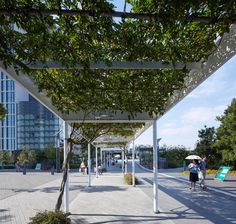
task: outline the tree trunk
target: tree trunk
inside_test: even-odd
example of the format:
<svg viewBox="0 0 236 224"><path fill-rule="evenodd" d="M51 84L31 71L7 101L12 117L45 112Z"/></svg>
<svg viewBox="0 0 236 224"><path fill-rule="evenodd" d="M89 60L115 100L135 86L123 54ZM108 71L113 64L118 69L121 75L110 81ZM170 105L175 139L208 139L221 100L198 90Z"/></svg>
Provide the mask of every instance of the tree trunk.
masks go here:
<svg viewBox="0 0 236 224"><path fill-rule="evenodd" d="M68 175L68 170L70 157L72 152L73 146L73 145L72 141L69 141L69 146L67 152L65 161L63 165L63 176L61 184L59 196L57 200L57 202L55 208L56 211L60 210L62 203L62 199L64 194L64 190Z"/></svg>

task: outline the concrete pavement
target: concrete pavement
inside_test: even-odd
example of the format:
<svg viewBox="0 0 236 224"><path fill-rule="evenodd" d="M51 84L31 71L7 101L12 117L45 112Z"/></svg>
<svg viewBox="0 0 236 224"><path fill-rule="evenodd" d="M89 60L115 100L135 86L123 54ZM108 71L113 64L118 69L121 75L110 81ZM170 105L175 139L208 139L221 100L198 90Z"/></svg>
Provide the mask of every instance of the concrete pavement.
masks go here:
<svg viewBox="0 0 236 224"><path fill-rule="evenodd" d="M29 218L34 216L37 212L47 210L54 210L54 209L58 195L60 185L62 178L62 174L56 174L53 176L49 173L34 173L29 172L24 176L20 173L5 172L3 173L0 172L0 190L1 194L0 203L0 224L25 224L29 222ZM69 196L70 202L77 196L81 189L87 186L87 177L88 176L76 173L70 173L70 191Z"/></svg>
<svg viewBox="0 0 236 224"><path fill-rule="evenodd" d="M161 213L155 215L152 211L152 188L153 174L145 171L136 165L136 175L142 183L136 187L128 186L123 182L123 175L121 174L120 163L110 167L107 172L97 178L93 174L92 183L92 187L87 187L88 176L80 173L70 173L70 205L71 217L74 223L91 223L95 224L110 223L151 223L173 223L177 224L188 223L200 224L204 223L208 224L213 223L236 223L236 201L234 189L236 185L233 178L225 182L216 182L211 179L207 180L207 185L216 184L211 188L215 188L223 192L228 192L234 196L212 190L202 191L198 188L196 192L192 192L188 189L187 180L188 176L181 176L182 174L168 170L163 170L159 176L159 208ZM0 173L0 223L5 224L25 224L29 222L29 218L35 215L37 211L49 210L53 210L55 205L61 180L61 174L57 174L53 176L48 173L29 173L25 176L19 173ZM131 163L129 163L129 171L131 168Z"/></svg>
<svg viewBox="0 0 236 224"><path fill-rule="evenodd" d="M170 224L174 223L168 219L164 213L157 215L152 212L152 200L138 187L127 186L123 181L123 175L118 173L106 173L98 178L94 178L92 182L93 187L87 188L84 189L71 204L71 211L72 215L73 223L79 223L79 221L83 221L83 223L97 224L106 223L115 223L119 224L124 223L148 223L152 224L157 223Z"/></svg>
<svg viewBox="0 0 236 224"><path fill-rule="evenodd" d="M236 195L227 191L230 184L231 188L235 188L235 177L230 177L231 181L225 182L220 182L209 177L206 182L208 186L210 185L206 191L202 191L199 186L195 192L190 191L188 185L188 176L182 175L181 173L168 170L162 170L159 175L159 207L163 213L167 215L170 220L177 224L188 223L219 223L236 223L236 214L235 210L236 206ZM152 186L153 178L150 172L148 176L139 166L136 166L137 174L140 178ZM149 187L142 190L151 198L152 196L152 191Z"/></svg>

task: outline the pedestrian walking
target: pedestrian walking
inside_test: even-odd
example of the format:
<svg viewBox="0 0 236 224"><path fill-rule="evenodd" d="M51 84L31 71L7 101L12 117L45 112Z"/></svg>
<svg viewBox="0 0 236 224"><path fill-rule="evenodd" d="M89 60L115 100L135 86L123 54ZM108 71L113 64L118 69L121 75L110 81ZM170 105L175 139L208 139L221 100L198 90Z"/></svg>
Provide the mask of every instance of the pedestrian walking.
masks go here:
<svg viewBox="0 0 236 224"><path fill-rule="evenodd" d="M205 183L206 173L207 165L206 161L206 157L205 157L201 160L200 165L200 171L199 176L200 182L200 186L202 189L206 189Z"/></svg>
<svg viewBox="0 0 236 224"><path fill-rule="evenodd" d="M18 160L15 165L16 171L16 172L20 172L20 162Z"/></svg>
<svg viewBox="0 0 236 224"><path fill-rule="evenodd" d="M80 166L81 171L84 175L85 173L85 167L86 169L85 164L83 161Z"/></svg>
<svg viewBox="0 0 236 224"><path fill-rule="evenodd" d="M101 175L102 175L102 166L100 162L98 165L98 174Z"/></svg>
<svg viewBox="0 0 236 224"><path fill-rule="evenodd" d="M198 177L198 173L200 170L199 163L197 159L193 159L192 163L189 164L188 168L190 172L189 177L190 183L190 187L189 185L190 190L191 190L195 191L196 183L199 179Z"/></svg>

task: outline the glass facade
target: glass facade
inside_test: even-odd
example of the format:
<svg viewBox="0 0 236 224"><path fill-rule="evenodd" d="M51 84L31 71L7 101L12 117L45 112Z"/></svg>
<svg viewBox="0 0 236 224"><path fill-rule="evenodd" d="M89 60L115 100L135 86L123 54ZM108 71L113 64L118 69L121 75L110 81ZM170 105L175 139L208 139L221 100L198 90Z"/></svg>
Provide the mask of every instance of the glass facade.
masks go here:
<svg viewBox="0 0 236 224"><path fill-rule="evenodd" d="M16 148L16 112L15 107L16 109L15 96L15 85L14 81L10 80L8 76L1 71L0 80L0 91L1 93L0 98L0 102L3 104L7 111L6 117L0 123L0 149L7 150L15 150Z"/></svg>
<svg viewBox="0 0 236 224"><path fill-rule="evenodd" d="M30 149L37 150L44 149L51 146L57 146L57 142L58 140L56 135L59 131L59 119L47 109L31 96L30 95L28 101L17 102L16 107L17 105L17 148L21 150L26 144L30 146Z"/></svg>
<svg viewBox="0 0 236 224"><path fill-rule="evenodd" d="M0 69L0 103L2 103L7 111L6 117L0 123L0 150L21 150L25 145L29 145L31 150L37 150L44 149L51 146L57 147L58 143L59 119L52 113L36 100L28 94L17 85L4 73Z"/></svg>

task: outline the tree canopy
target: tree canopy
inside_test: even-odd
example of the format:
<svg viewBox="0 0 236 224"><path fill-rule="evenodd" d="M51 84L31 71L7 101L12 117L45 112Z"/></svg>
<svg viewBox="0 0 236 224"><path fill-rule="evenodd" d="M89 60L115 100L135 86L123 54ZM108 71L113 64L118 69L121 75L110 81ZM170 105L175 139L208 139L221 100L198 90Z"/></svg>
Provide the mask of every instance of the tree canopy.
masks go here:
<svg viewBox="0 0 236 224"><path fill-rule="evenodd" d="M24 165L29 164L33 164L36 160L36 156L35 151L31 150L30 149L29 145L25 145L23 148L23 149L18 157L19 162Z"/></svg>
<svg viewBox="0 0 236 224"><path fill-rule="evenodd" d="M179 167L183 166L183 160L189 155L189 151L183 146L171 146L166 148L167 150L160 153L160 156L166 158L168 163L168 167L172 168Z"/></svg>
<svg viewBox="0 0 236 224"><path fill-rule="evenodd" d="M1 36L0 58L6 66L12 64L23 70L33 78L41 90L46 90L48 96L52 98L54 104L61 111L100 111L105 109L127 111L131 116L138 112L147 112L151 115L164 112L166 103L176 90L184 88L184 79L188 74L188 69L155 71L151 70L105 70L97 69L91 70L88 64L93 61L105 61L108 65L113 61L160 61L175 65L176 62L196 62L206 59L217 47L217 40L221 39L223 34L229 30L230 24L235 22L236 1L174 1L166 0L158 1L142 0L132 0L128 1L132 6L133 18L125 18L125 13L119 22L113 18L115 6L109 1L104 0L96 1L91 0L85 1L50 0L40 1L17 0L13 1L0 1ZM41 70L31 70L30 65L38 61L44 62L53 61L62 63L67 69L54 69L45 67ZM73 69L76 63L83 65L85 69L81 70ZM12 29L14 24L16 29ZM137 16L141 14L146 16Z"/></svg>
<svg viewBox="0 0 236 224"><path fill-rule="evenodd" d="M236 161L236 99L234 98L228 108L225 110L223 115L217 117L217 120L220 121L220 127L216 129L217 140L214 145L220 154L221 152L224 161L231 162Z"/></svg>
<svg viewBox="0 0 236 224"><path fill-rule="evenodd" d="M216 134L215 129L214 127L210 127L204 126L204 129L199 130L198 133L199 140L197 142L194 152L195 153L201 157L206 157L207 159L208 164L211 166L218 164L221 162L221 156L216 150L214 146L213 146L217 138Z"/></svg>

